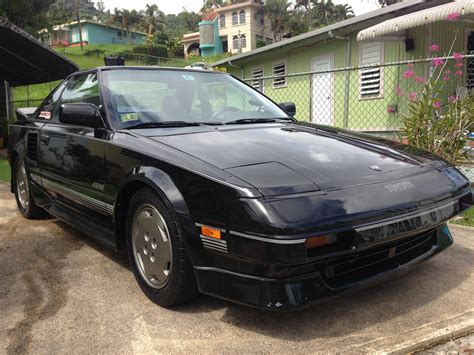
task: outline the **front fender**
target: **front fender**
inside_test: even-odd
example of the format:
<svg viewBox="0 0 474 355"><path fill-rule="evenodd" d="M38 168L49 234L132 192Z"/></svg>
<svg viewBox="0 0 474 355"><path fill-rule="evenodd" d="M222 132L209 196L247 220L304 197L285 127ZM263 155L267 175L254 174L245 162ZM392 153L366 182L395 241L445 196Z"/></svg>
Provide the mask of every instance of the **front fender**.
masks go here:
<svg viewBox="0 0 474 355"><path fill-rule="evenodd" d="M183 196L169 175L162 170L152 166L138 166L128 170L124 176L120 185L118 196L115 201L113 214L115 221L119 218L118 214L120 210L120 204L124 195L128 193L129 189L133 186L146 185L152 188L161 198L175 213L186 235L190 235L194 233L194 223L192 219L188 208Z"/></svg>

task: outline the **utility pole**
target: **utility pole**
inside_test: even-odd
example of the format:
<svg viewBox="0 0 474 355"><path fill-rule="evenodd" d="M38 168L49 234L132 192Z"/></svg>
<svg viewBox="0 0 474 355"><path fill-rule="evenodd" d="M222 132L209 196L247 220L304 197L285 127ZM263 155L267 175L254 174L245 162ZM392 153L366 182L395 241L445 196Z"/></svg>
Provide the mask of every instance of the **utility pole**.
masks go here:
<svg viewBox="0 0 474 355"><path fill-rule="evenodd" d="M82 32L82 28L80 20L79 5L79 1L81 0L75 0L75 4L76 18L78 25L79 32L80 44L81 52L83 49L83 43Z"/></svg>

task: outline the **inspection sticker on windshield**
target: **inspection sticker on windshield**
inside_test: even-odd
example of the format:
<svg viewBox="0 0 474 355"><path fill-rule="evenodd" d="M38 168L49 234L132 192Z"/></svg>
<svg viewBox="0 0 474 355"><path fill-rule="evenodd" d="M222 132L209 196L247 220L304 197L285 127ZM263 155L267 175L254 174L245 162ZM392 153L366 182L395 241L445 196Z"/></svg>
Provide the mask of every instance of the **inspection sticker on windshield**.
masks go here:
<svg viewBox="0 0 474 355"><path fill-rule="evenodd" d="M192 81L196 79L192 76L190 75L189 75L183 75L181 76L185 79L184 80Z"/></svg>
<svg viewBox="0 0 474 355"><path fill-rule="evenodd" d="M125 114L121 114L120 116L123 123L133 121L135 121L139 119L137 113L129 113Z"/></svg>
<svg viewBox="0 0 474 355"><path fill-rule="evenodd" d="M48 120L51 119L51 112L47 111L41 111L39 115L39 118L48 119Z"/></svg>

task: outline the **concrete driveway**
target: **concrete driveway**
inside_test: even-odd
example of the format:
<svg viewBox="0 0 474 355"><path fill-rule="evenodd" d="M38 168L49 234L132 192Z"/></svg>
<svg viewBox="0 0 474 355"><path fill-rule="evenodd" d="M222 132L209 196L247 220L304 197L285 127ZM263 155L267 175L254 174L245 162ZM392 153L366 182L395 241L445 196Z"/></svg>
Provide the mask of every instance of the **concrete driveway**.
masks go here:
<svg viewBox="0 0 474 355"><path fill-rule="evenodd" d="M70 352L75 353L186 352L308 352L325 351L354 352L407 350L429 344L450 334L474 330L474 237L472 230L452 228L456 241L452 247L403 277L373 288L357 292L305 311L284 314L263 312L204 296L187 305L169 310L154 305L143 295L135 281L124 256L114 254L66 225L55 220L28 221L19 216L8 185L0 184L0 353L57 353Z"/></svg>

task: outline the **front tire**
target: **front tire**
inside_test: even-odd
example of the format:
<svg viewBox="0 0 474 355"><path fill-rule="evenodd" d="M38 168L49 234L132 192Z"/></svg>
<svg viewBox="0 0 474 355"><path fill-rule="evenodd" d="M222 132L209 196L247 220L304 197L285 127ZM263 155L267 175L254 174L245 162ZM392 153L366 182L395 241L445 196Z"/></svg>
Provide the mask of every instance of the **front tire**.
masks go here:
<svg viewBox="0 0 474 355"><path fill-rule="evenodd" d="M34 201L32 193L31 194L30 184L23 159L19 158L14 160L14 165L13 167L15 180L11 183L14 183L14 188L15 196L18 208L20 212L25 218L30 219L37 219L45 217L47 215L46 211L36 205Z"/></svg>
<svg viewBox="0 0 474 355"><path fill-rule="evenodd" d="M127 215L126 236L128 256L136 279L141 289L150 300L161 306L168 307L180 304L196 297L198 293L192 265L185 248L182 231L172 209L167 206L157 195L154 191L148 188L142 188L131 199Z"/></svg>

